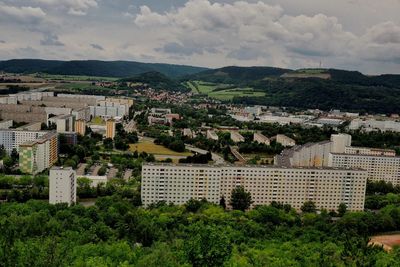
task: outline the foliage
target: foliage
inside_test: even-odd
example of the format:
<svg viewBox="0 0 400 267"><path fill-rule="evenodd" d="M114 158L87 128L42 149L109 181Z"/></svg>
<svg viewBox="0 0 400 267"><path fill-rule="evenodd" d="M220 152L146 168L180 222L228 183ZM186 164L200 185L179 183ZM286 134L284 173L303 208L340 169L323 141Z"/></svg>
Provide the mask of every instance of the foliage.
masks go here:
<svg viewBox="0 0 400 267"><path fill-rule="evenodd" d="M244 211L248 209L253 202L251 198L251 194L245 190L243 186L238 186L232 190L230 204L234 210L239 210Z"/></svg>

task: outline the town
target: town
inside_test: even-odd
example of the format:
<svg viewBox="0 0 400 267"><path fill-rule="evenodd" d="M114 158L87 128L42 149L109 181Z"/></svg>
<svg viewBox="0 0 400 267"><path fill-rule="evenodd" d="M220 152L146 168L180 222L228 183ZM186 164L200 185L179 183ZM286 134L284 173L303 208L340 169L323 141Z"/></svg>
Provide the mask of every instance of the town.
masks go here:
<svg viewBox="0 0 400 267"><path fill-rule="evenodd" d="M0 267L270 267L342 267L347 266L392 267L400 264L400 0L363 1L185 0L124 0L118 1L84 0L46 0L24 1L0 0Z"/></svg>

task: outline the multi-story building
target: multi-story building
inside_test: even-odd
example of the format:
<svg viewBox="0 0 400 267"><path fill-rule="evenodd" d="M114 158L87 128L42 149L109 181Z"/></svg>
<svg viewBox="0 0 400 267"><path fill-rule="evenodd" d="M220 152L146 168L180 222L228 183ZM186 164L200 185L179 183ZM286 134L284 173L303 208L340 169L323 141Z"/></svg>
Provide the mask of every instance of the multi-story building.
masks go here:
<svg viewBox="0 0 400 267"><path fill-rule="evenodd" d="M106 121L106 138L109 138L114 139L116 132L116 124L115 120L111 119L110 119Z"/></svg>
<svg viewBox="0 0 400 267"><path fill-rule="evenodd" d="M54 167L50 169L49 182L49 204L67 203L69 205L76 203L76 189L77 185L76 172L70 167Z"/></svg>
<svg viewBox="0 0 400 267"><path fill-rule="evenodd" d="M39 173L49 168L55 164L58 158L58 142L57 133L51 132L34 141L29 141L24 143L19 146L19 167L22 173L34 174Z"/></svg>
<svg viewBox="0 0 400 267"><path fill-rule="evenodd" d="M349 125L349 129L354 130L360 129L366 131L366 132L375 131L387 131L400 132L400 122L391 120L381 120L369 119L365 120L359 119L353 119Z"/></svg>
<svg viewBox="0 0 400 267"><path fill-rule="evenodd" d="M75 121L75 132L81 135L82 136L84 136L86 131L86 121L83 119L79 119Z"/></svg>
<svg viewBox="0 0 400 267"><path fill-rule="evenodd" d="M217 141L219 138L215 131L213 130L207 130L206 136L208 140L209 139Z"/></svg>
<svg viewBox="0 0 400 267"><path fill-rule="evenodd" d="M48 133L47 131L24 131L13 129L2 129L4 130L0 130L0 145L3 145L7 152L11 153L13 149L14 149L18 150L19 146L20 145L28 141L33 141L38 139Z"/></svg>
<svg viewBox="0 0 400 267"><path fill-rule="evenodd" d="M270 139L262 134L260 133L255 132L253 136L253 141L256 142L263 144L270 145Z"/></svg>
<svg viewBox="0 0 400 267"><path fill-rule="evenodd" d="M231 140L236 143L243 142L246 140L244 138L239 132L235 131L230 131L231 139Z"/></svg>
<svg viewBox="0 0 400 267"><path fill-rule="evenodd" d="M170 164L147 164L142 166L142 201L146 206L159 201L171 202L178 205L186 203L191 198L199 200L205 198L212 203L219 203L221 198L230 199L230 194L235 187L242 186L252 194L253 205L260 205L269 204L273 201L289 204L299 210L305 201L314 201L318 208L323 208L335 211L342 202L352 211L363 210L364 206L367 172L359 169L317 168L289 168L277 166L257 166L209 165L183 164L176 165Z"/></svg>
<svg viewBox="0 0 400 267"><path fill-rule="evenodd" d="M279 142L282 146L287 147L295 146L296 145L295 140L294 140L291 138L281 134L279 134L274 137L274 138L278 144Z"/></svg>
<svg viewBox="0 0 400 267"><path fill-rule="evenodd" d="M367 178L374 181L384 180L386 182L390 182L394 185L400 185L400 157L397 157L394 150L377 149L373 148L355 147L351 147L351 136L346 134L331 135L331 140L317 143L312 143L295 147L291 149L285 150L279 155L275 157L275 164L280 166L291 167L324 167L347 168L360 168L367 171Z"/></svg>

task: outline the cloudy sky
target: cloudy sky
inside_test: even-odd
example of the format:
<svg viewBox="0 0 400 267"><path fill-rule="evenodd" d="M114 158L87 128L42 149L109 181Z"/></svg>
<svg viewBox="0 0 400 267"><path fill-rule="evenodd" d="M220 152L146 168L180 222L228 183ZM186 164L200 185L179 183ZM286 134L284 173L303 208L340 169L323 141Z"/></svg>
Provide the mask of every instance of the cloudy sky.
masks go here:
<svg viewBox="0 0 400 267"><path fill-rule="evenodd" d="M15 58L72 59L129 60L148 62L162 62L214 67L230 65L240 65L244 66L259 65L296 68L321 66L357 70L372 74L381 73L400 73L400 0L260 0L254 1L214 0L0 0L0 60Z"/></svg>

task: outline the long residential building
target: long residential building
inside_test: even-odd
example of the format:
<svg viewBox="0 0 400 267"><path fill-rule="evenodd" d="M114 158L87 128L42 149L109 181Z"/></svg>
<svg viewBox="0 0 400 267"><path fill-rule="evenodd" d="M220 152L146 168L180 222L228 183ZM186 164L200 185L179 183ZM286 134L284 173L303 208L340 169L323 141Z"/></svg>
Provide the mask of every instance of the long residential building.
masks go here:
<svg viewBox="0 0 400 267"><path fill-rule="evenodd" d="M274 201L289 204L299 210L305 201L314 201L318 208L323 208L335 211L342 202L352 211L363 210L364 205L367 175L366 170L335 168L306 168L294 167L290 168L278 166L239 166L229 165L161 164L149 163L142 166L142 201L145 206L161 201L171 202L178 205L186 203L191 198L199 200L205 198L212 203L218 203L223 196L228 201L233 189L237 186L242 186L252 194L253 206L268 204Z"/></svg>
<svg viewBox="0 0 400 267"><path fill-rule="evenodd" d="M25 131L13 129L4 129L0 130L0 145L3 145L7 152L11 153L13 149L18 149L21 144L30 141L34 141L40 138L48 133L47 131Z"/></svg>
<svg viewBox="0 0 400 267"><path fill-rule="evenodd" d="M324 167L347 168L360 168L367 171L367 178L373 181L378 181L383 180L386 182L390 182L394 185L400 185L400 157L396 156L395 150L358 147L351 147L351 136L347 134L337 134L331 136L331 140L317 143L311 143L285 150L279 155L275 157L275 164L280 166L291 167Z"/></svg>

